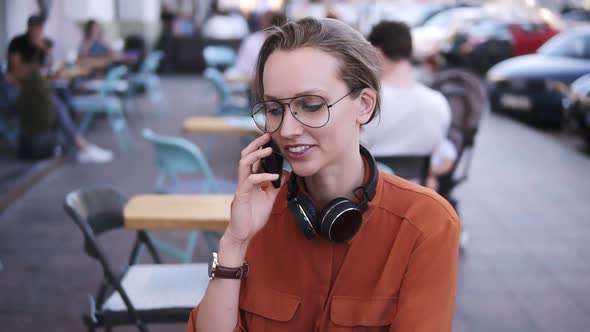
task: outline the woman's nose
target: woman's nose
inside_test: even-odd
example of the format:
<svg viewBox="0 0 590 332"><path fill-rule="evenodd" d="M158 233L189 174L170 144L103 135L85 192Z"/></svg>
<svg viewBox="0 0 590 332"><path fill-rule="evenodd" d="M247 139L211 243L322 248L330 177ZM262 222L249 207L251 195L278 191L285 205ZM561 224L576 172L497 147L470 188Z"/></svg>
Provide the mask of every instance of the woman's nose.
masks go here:
<svg viewBox="0 0 590 332"><path fill-rule="evenodd" d="M296 119L291 110L290 106L286 105L282 123L278 133L285 138L296 136L301 134L303 130L303 125Z"/></svg>

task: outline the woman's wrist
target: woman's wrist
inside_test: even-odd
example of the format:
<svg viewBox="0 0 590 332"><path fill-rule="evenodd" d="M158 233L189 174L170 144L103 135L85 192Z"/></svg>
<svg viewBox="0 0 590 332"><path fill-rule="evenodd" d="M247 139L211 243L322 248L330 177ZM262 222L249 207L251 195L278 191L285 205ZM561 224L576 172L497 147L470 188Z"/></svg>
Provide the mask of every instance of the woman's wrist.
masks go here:
<svg viewBox="0 0 590 332"><path fill-rule="evenodd" d="M248 245L248 241L238 241L226 235L223 235L219 243L219 249L218 256L219 264L223 266L230 267L237 267L242 266L244 261Z"/></svg>

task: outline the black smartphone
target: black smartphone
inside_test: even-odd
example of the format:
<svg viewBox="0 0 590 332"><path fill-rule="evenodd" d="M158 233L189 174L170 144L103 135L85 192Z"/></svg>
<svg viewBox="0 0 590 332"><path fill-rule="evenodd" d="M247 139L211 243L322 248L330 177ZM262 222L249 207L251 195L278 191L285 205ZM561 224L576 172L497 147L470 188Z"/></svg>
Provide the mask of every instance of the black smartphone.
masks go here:
<svg viewBox="0 0 590 332"><path fill-rule="evenodd" d="M281 184L282 171L283 167L283 156L281 155L279 150L273 142L270 141L264 145L263 148L270 147L274 150L271 155L267 157L261 159L261 164L263 169L265 173L274 173L279 175L278 179L271 182L275 188L279 188Z"/></svg>

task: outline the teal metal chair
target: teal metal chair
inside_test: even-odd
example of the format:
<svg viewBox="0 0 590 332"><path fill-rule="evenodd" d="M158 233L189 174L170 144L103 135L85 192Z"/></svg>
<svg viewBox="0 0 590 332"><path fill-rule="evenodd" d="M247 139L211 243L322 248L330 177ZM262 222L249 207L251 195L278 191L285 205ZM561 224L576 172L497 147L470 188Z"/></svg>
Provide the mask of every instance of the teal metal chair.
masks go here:
<svg viewBox="0 0 590 332"><path fill-rule="evenodd" d="M125 66L119 66L109 69L99 89L96 93L88 95L80 95L72 97L72 102L74 109L78 112L84 113L79 129L81 133L85 133L88 129L94 117L98 113L105 113L114 136L118 142L119 146L123 149L127 149L127 127L126 120L123 113L123 106L119 97L117 97L117 89L121 81L128 71Z"/></svg>
<svg viewBox="0 0 590 332"><path fill-rule="evenodd" d="M151 101L157 103L161 106L163 102L163 93L162 95L160 80L157 71L164 54L162 51L157 50L149 53L144 59L138 72L129 76L128 80L131 85L133 91L145 91L148 95ZM157 110L162 110L162 107L158 107Z"/></svg>
<svg viewBox="0 0 590 332"><path fill-rule="evenodd" d="M236 105L231 91L227 85L221 72L214 68L207 68L204 73L204 77L213 85L220 101L217 112L217 115L222 116L230 116L234 115L239 116L250 116L250 109L249 105Z"/></svg>
<svg viewBox="0 0 590 332"><path fill-rule="evenodd" d="M233 65L236 59L236 53L231 47L222 45L208 45L203 50L203 57L207 68L229 67L229 66Z"/></svg>
<svg viewBox="0 0 590 332"><path fill-rule="evenodd" d="M164 194L169 193L200 194L225 193L235 193L236 182L217 177L212 172L204 155L198 147L188 140L178 137L160 135L147 128L143 130L143 137L152 144L156 153L156 161L159 171L154 188L155 192ZM194 249L197 243L199 232L194 231L190 233L185 249L181 249L154 238L155 245L162 251L175 257L185 263L191 262ZM221 234L217 232L204 231L203 234L211 251L216 251ZM195 181L186 180L180 181L179 176L187 174L200 177Z"/></svg>

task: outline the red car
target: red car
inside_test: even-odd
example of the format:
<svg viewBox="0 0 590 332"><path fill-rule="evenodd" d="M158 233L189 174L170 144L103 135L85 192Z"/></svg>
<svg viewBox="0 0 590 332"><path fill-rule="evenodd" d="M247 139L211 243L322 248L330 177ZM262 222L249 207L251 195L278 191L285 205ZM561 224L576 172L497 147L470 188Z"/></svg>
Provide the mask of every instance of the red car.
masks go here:
<svg viewBox="0 0 590 332"><path fill-rule="evenodd" d="M559 32L548 24L544 23L525 23L521 24L513 23L508 25L512 35L513 41L512 45L513 47L513 56L517 56L535 53L539 47L543 45L548 40Z"/></svg>

